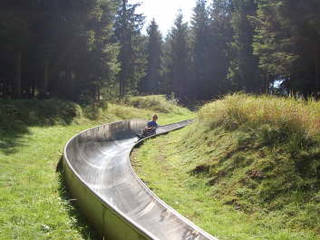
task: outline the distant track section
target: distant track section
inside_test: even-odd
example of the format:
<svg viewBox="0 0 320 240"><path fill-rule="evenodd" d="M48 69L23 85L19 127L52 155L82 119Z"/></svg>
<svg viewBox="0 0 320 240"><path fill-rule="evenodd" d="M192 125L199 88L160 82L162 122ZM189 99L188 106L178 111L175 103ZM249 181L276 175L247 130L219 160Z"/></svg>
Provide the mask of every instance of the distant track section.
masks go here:
<svg viewBox="0 0 320 240"><path fill-rule="evenodd" d="M113 123L86 130L73 137L65 146L63 161L63 172L69 190L82 212L99 232L109 240L134 240L138 239L181 240L201 240L206 239L217 240L171 208L150 191L134 172L130 162L130 154L133 148L142 142L137 142L136 133L140 132L147 123L143 120L129 120ZM192 121L188 120L157 128L157 135L181 128L187 125Z"/></svg>

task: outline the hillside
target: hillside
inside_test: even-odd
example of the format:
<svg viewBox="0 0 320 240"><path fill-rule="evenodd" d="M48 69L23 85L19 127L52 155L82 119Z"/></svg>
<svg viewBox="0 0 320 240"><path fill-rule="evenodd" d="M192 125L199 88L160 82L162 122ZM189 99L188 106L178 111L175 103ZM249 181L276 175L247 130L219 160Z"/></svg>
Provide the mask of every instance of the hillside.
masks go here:
<svg viewBox="0 0 320 240"><path fill-rule="evenodd" d="M268 96L257 97L241 94L236 94L208 104L201 108L194 124L186 129L154 140L157 144L149 142L134 154L136 168L140 175L158 195L212 234L224 239L320 239L320 140L320 103L312 100L308 101ZM237 228L232 230L236 222Z"/></svg>

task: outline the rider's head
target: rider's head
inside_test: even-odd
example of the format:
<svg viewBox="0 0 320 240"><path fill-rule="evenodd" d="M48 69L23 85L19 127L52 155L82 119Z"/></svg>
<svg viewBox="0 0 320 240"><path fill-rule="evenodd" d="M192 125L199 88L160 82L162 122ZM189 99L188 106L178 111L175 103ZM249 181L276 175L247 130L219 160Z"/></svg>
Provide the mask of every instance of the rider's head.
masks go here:
<svg viewBox="0 0 320 240"><path fill-rule="evenodd" d="M154 114L152 118L153 121L157 121L158 117L157 114Z"/></svg>

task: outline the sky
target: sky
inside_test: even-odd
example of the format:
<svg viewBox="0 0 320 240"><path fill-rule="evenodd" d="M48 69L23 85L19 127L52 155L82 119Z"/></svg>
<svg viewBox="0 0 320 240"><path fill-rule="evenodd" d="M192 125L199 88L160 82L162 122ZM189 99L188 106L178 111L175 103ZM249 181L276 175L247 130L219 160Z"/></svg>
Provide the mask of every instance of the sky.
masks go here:
<svg viewBox="0 0 320 240"><path fill-rule="evenodd" d="M195 5L196 0L131 0L130 3L135 3L139 2L142 4L136 12L142 13L146 16L144 34L146 28L154 17L164 37L173 25L175 19L180 8L182 11L184 16L184 20L189 22L192 16L192 12Z"/></svg>

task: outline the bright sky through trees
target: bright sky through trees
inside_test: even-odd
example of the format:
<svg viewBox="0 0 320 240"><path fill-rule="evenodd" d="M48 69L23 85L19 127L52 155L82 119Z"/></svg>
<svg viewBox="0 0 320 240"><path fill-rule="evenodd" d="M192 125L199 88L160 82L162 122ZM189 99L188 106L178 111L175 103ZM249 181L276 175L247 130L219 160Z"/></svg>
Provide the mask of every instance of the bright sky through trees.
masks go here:
<svg viewBox="0 0 320 240"><path fill-rule="evenodd" d="M130 3L134 3L141 2L141 7L137 10L142 13L146 16L146 26L148 26L153 17L156 21L163 35L166 35L168 31L173 25L175 19L179 9L181 9L183 13L185 21L190 21L192 15L192 11L195 5L196 0L130 0Z"/></svg>

